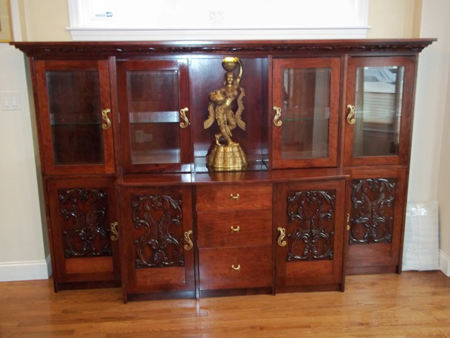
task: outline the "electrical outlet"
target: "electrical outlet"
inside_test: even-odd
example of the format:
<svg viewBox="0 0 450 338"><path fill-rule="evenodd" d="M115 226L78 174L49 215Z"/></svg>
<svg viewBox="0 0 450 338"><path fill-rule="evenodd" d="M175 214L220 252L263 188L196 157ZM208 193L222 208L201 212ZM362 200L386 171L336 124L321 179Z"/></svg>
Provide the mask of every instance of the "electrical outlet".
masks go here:
<svg viewBox="0 0 450 338"><path fill-rule="evenodd" d="M10 92L0 92L1 110L6 111L16 111L21 110L21 108L20 93L16 91L12 91Z"/></svg>

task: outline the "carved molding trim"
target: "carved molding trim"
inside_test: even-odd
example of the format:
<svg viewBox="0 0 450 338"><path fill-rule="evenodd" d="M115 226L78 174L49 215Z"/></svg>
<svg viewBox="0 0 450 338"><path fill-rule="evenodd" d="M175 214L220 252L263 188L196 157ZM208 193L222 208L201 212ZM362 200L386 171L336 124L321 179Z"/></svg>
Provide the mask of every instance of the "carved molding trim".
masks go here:
<svg viewBox="0 0 450 338"><path fill-rule="evenodd" d="M171 54L200 54L243 53L263 54L280 53L316 53L339 52L343 53L372 52L419 52L433 42L434 39L400 39L396 40L318 40L258 41L253 40L245 41L203 41L199 42L181 41L159 42L152 41L126 42L24 42L11 43L29 56L80 56L84 55L101 56L144 55Z"/></svg>
<svg viewBox="0 0 450 338"><path fill-rule="evenodd" d="M350 220L351 226L349 240L349 244L390 243L392 240L392 235L394 219L395 192L396 180L390 179L378 178L376 179L369 179L353 180L352 187L352 194L351 198L352 204L351 218Z"/></svg>
<svg viewBox="0 0 450 338"><path fill-rule="evenodd" d="M65 258L79 257L112 256L109 237L110 230L107 220L107 194L99 189L72 189L68 190L59 190L60 210L65 221L62 225L63 246Z"/></svg>
<svg viewBox="0 0 450 338"><path fill-rule="evenodd" d="M135 228L144 230L135 234L140 237L134 239L136 250L135 268L142 268L163 267L174 266L184 266L183 235L179 236L175 234L177 229L182 232L180 225L182 216L181 200L175 200L172 196L162 195L147 195L145 196L136 196L131 203L132 209L132 218Z"/></svg>
<svg viewBox="0 0 450 338"><path fill-rule="evenodd" d="M301 191L293 193L293 195L287 197L287 208L288 222L295 226L288 226L286 236L288 244L288 248L287 261L306 260L316 260L333 259L334 249L334 233L335 195L335 190L329 191Z"/></svg>

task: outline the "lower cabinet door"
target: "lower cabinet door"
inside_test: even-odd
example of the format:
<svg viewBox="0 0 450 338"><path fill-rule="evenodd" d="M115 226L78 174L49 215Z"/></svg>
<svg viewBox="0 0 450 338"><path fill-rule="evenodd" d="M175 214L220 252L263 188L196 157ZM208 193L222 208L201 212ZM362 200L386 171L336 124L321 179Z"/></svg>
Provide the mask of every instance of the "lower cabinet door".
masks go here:
<svg viewBox="0 0 450 338"><path fill-rule="evenodd" d="M281 292L323 290L343 290L343 281L344 223L344 203L345 179L333 180L280 184L277 188L277 213L273 231L276 235L276 291Z"/></svg>
<svg viewBox="0 0 450 338"><path fill-rule="evenodd" d="M50 214L49 230L52 250L53 272L56 290L75 287L77 283L96 282L104 283L112 282L118 286L120 285L120 271L117 224L114 180L97 179L47 179L47 196Z"/></svg>
<svg viewBox="0 0 450 338"><path fill-rule="evenodd" d="M390 169L374 170L352 169L351 174L350 187L347 194L348 202L348 213L347 217L349 222L348 247L346 263L346 274L353 274L398 272L401 264L401 245L403 241L403 233L405 201L406 196L405 181L406 173L405 169Z"/></svg>
<svg viewBox="0 0 450 338"><path fill-rule="evenodd" d="M123 265L122 274L124 297L131 294L174 292L195 292L192 220L191 191L189 187L133 188L124 187L120 190L123 228L122 246L123 250Z"/></svg>

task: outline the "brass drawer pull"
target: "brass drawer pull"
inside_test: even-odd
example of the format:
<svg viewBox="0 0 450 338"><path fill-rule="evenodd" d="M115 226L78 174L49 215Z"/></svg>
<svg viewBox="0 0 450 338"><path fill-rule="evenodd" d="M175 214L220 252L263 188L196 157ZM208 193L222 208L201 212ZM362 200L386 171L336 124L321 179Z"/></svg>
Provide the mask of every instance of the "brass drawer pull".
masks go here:
<svg viewBox="0 0 450 338"><path fill-rule="evenodd" d="M106 109L102 111L102 119L106 122L102 124L102 128L105 130L107 130L111 128L111 121L108 116L108 112L109 114L111 111L110 109Z"/></svg>
<svg viewBox="0 0 450 338"><path fill-rule="evenodd" d="M241 267L240 265L234 266L236 265L233 265L231 266L233 271L239 271Z"/></svg>
<svg viewBox="0 0 450 338"><path fill-rule="evenodd" d="M280 233L278 240L278 245L282 247L286 246L287 244L287 243L284 239L286 235L285 233L285 229L281 227L278 227L277 229Z"/></svg>
<svg viewBox="0 0 450 338"><path fill-rule="evenodd" d="M235 227L231 226L231 232L234 233L232 232L236 233L240 231L240 226Z"/></svg>
<svg viewBox="0 0 450 338"><path fill-rule="evenodd" d="M356 121L355 116L355 106L348 104L347 107L348 110L349 108L349 112L346 119L348 124L352 125L355 124Z"/></svg>
<svg viewBox="0 0 450 338"><path fill-rule="evenodd" d="M184 236L185 242L188 243L184 245L184 249L187 251L192 249L193 247L193 243L191 239L190 238L191 233L192 235L192 230L188 230L188 231L184 233Z"/></svg>
<svg viewBox="0 0 450 338"><path fill-rule="evenodd" d="M182 121L180 123L180 127L184 129L185 128L187 128L190 124L188 117L186 116L186 112L190 110L187 107L180 110L180 118Z"/></svg>
<svg viewBox="0 0 450 338"><path fill-rule="evenodd" d="M117 241L119 239L119 235L117 227L118 227L118 222L114 222L110 224L110 228L111 234L110 239L113 241Z"/></svg>
<svg viewBox="0 0 450 338"><path fill-rule="evenodd" d="M273 117L273 122L275 126L280 127L282 125L282 121L280 120L281 116L281 108L276 106L273 107L273 108L275 111L276 112L274 118Z"/></svg>
<svg viewBox="0 0 450 338"><path fill-rule="evenodd" d="M239 194L233 195L234 194L230 194L230 200L237 200L235 201L239 200L239 196L240 198Z"/></svg>

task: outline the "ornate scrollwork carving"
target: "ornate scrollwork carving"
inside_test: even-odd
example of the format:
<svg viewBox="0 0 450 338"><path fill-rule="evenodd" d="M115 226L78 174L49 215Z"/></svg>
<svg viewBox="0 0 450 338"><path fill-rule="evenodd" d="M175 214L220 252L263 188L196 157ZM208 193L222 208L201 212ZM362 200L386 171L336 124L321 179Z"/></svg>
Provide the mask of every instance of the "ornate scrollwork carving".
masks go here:
<svg viewBox="0 0 450 338"><path fill-rule="evenodd" d="M333 259L334 249L333 241L334 237L335 190L331 191L302 191L296 192L291 196L287 196L287 210L288 220L290 224L287 229L287 234L288 250L287 261L302 260L316 260Z"/></svg>
<svg viewBox="0 0 450 338"><path fill-rule="evenodd" d="M376 178L378 179L368 179L354 180L352 186L352 201L351 224L349 240L349 244L359 244L390 242L392 241L392 234L394 218L395 188L396 184L394 179Z"/></svg>
<svg viewBox="0 0 450 338"><path fill-rule="evenodd" d="M179 266L184 266L183 241L183 234L180 225L182 215L181 204L181 200L176 201L172 196L162 195L148 195L144 196L136 196L132 203L132 217L135 228L137 229L135 242L137 259L135 261L135 268Z"/></svg>
<svg viewBox="0 0 450 338"><path fill-rule="evenodd" d="M363 51L367 52L388 51L401 51L419 52L430 44L433 40L409 41L402 42L397 40L380 42L372 41L353 40L343 41L332 42L328 41L320 42L307 42L309 41L269 43L262 41L255 42L243 41L244 42L233 41L229 43L204 44L194 43L187 41L184 45L180 43L175 43L135 42L125 43L119 42L97 43L69 42L53 42L37 44L17 42L13 44L29 56L37 56L56 55L73 56L88 55L92 56L107 55L116 55L116 56L128 54L141 55L154 55L172 53L186 54L189 53L200 54L255 53L274 53L278 52L289 53L301 52L306 53L337 52L356 52Z"/></svg>
<svg viewBox="0 0 450 338"><path fill-rule="evenodd" d="M107 256L112 256L109 237L110 232L107 220L107 197L106 193L99 189L73 189L69 190L59 190L60 209L65 221L62 225L63 245L65 258L80 257Z"/></svg>

